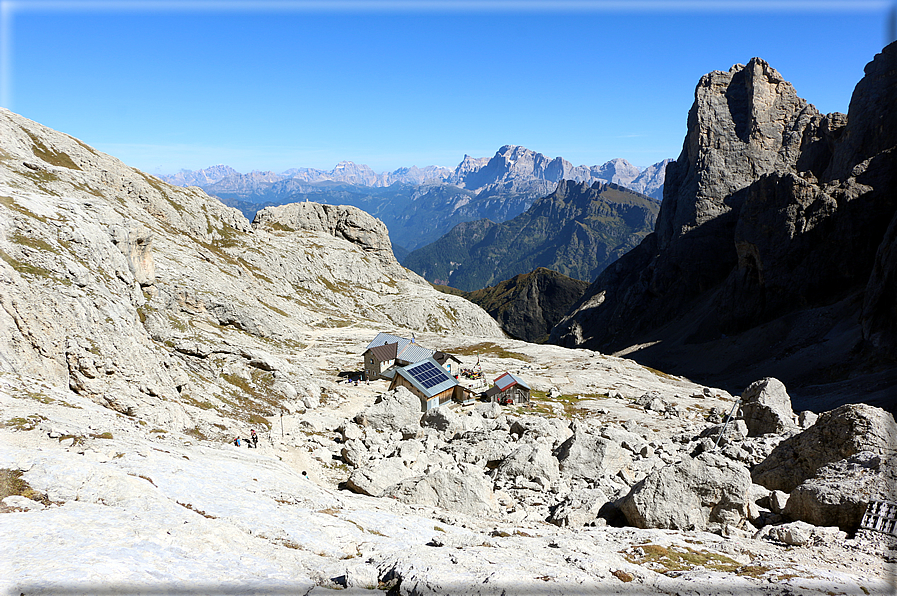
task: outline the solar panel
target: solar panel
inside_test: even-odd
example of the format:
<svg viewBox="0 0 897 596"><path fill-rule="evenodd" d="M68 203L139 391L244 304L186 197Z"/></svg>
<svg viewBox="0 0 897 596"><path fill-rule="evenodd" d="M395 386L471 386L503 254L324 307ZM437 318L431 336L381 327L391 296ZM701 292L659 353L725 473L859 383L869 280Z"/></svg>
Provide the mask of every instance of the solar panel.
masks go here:
<svg viewBox="0 0 897 596"><path fill-rule="evenodd" d="M423 386L427 389L431 388L450 379L443 369L434 365L430 362L424 362L406 370Z"/></svg>

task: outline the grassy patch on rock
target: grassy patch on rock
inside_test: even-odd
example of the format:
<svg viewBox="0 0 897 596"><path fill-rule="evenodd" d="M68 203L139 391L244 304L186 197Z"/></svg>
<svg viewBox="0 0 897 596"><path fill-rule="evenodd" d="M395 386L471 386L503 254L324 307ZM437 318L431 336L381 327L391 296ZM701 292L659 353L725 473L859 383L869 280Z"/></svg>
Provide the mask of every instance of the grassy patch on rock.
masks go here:
<svg viewBox="0 0 897 596"><path fill-rule="evenodd" d="M501 358L515 359L527 362L531 361L530 357L524 354L510 351L492 342L483 342L463 347L459 346L446 351L458 356L473 356L477 355Z"/></svg>
<svg viewBox="0 0 897 596"><path fill-rule="evenodd" d="M30 487L26 481L22 479L22 470L17 470L2 468L0 471L0 500L10 496L22 496L47 506L52 503L45 494L39 492Z"/></svg>
<svg viewBox="0 0 897 596"><path fill-rule="evenodd" d="M696 550L689 547L674 545L667 547L656 544L641 544L622 551L624 558L631 563L640 565L658 573L667 574L671 572L688 571L698 568L721 572L732 573L743 567L740 563L726 556L704 550Z"/></svg>

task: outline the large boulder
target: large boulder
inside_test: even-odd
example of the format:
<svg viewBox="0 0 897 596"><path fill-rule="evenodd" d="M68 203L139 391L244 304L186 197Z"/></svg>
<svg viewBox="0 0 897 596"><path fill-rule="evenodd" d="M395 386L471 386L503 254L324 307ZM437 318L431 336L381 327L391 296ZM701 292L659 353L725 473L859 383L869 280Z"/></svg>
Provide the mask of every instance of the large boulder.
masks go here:
<svg viewBox="0 0 897 596"><path fill-rule="evenodd" d="M568 494L552 511L547 521L560 527L581 527L596 520L602 507L608 502L608 497L599 489L577 489Z"/></svg>
<svg viewBox="0 0 897 596"><path fill-rule="evenodd" d="M356 468L350 476L346 483L346 488L354 492L371 496L380 496L387 488L404 479L413 476L414 472L404 465L401 457L389 457L381 460L369 467Z"/></svg>
<svg viewBox="0 0 897 596"><path fill-rule="evenodd" d="M565 422L559 419L549 419L539 416L523 415L511 420L510 433L520 437L550 443L554 446L560 443L566 439L571 435L571 431Z"/></svg>
<svg viewBox="0 0 897 596"><path fill-rule="evenodd" d="M552 454L550 449L541 443L526 444L519 447L501 462L496 469L495 479L514 479L521 476L530 481L540 482L545 486L559 479L559 471L558 462Z"/></svg>
<svg viewBox="0 0 897 596"><path fill-rule="evenodd" d="M498 510L498 505L489 480L485 475L468 471L463 474L447 470L440 470L434 473L406 479L390 487L382 495L392 497L409 504L417 504L443 508L447 510L474 515L486 515L495 514Z"/></svg>
<svg viewBox="0 0 897 596"><path fill-rule="evenodd" d="M433 428L439 431L444 432L450 436L462 428L463 424L461 417L446 406L434 408L424 413L420 422L423 427Z"/></svg>
<svg viewBox="0 0 897 596"><path fill-rule="evenodd" d="M565 478L593 480L601 478L606 475L611 477L632 462L629 453L613 441L590 432L582 425L574 425L573 434L554 451L558 460L561 473Z"/></svg>
<svg viewBox="0 0 897 596"><path fill-rule="evenodd" d="M817 472L816 476L805 481L791 492L783 511L784 515L793 520L799 520L818 526L837 526L843 530L853 532L860 526L868 501L873 500L895 500L897 496L897 478L891 465L887 465L880 457L869 452L864 452L845 460L826 465Z"/></svg>
<svg viewBox="0 0 897 596"><path fill-rule="evenodd" d="M421 403L419 398L403 387L397 387L396 389L379 396L376 402L357 415L355 421L363 426L369 426L379 430L399 430L409 427L419 427L421 416Z"/></svg>
<svg viewBox="0 0 897 596"><path fill-rule="evenodd" d="M825 465L845 459L864 451L869 451L877 455L885 455L891 452L897 443L897 430L893 416L884 410L864 404L848 404L820 415L816 423L806 430L781 442L768 457L753 469L751 475L754 482L773 490L780 490L789 493L806 480L814 476L819 469Z"/></svg>
<svg viewBox="0 0 897 596"><path fill-rule="evenodd" d="M768 377L754 382L743 392L741 409L743 417L748 429L748 436L757 436L770 433L778 433L797 428L794 422L795 417L791 404L791 400L783 383L775 378Z"/></svg>
<svg viewBox="0 0 897 596"><path fill-rule="evenodd" d="M689 530L708 530L711 524L737 525L748 517L748 492L751 487L751 478L746 467L716 453L706 452L695 458L685 456L681 462L668 465L654 472L638 483L622 501L620 508L630 524L642 528L659 528Z"/></svg>

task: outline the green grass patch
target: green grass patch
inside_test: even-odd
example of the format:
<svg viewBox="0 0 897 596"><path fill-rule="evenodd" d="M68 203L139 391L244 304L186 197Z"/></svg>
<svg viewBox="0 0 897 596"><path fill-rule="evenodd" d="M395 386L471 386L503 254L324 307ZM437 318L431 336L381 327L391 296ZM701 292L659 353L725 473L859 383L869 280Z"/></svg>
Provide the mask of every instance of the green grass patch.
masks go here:
<svg viewBox="0 0 897 596"><path fill-rule="evenodd" d="M50 279L54 277L52 272L39 266L21 262L11 256L1 249L0 250L0 258L21 274ZM70 282L70 280L65 280Z"/></svg>
<svg viewBox="0 0 897 596"><path fill-rule="evenodd" d="M4 196L0 196L0 204L23 215L36 219L42 223L46 223L46 217L34 213L15 202L15 201L12 197Z"/></svg>
<svg viewBox="0 0 897 596"><path fill-rule="evenodd" d="M33 154L38 158L49 164L74 170L81 170L81 168L73 161L69 155L63 152L58 152L48 147L36 136L26 129L23 129L30 138L33 144L32 149Z"/></svg>
<svg viewBox="0 0 897 596"><path fill-rule="evenodd" d="M9 496L22 496L47 506L53 503L45 495L31 488L26 481L22 479L23 472L20 470L5 469L0 469L0 500Z"/></svg>
<svg viewBox="0 0 897 596"><path fill-rule="evenodd" d="M11 242L38 250L49 252L58 253L57 249L42 239L32 237L24 235L21 231L16 231L11 238Z"/></svg>
<svg viewBox="0 0 897 596"><path fill-rule="evenodd" d="M47 420L47 418L38 414L33 414L26 417L14 417L6 421L0 422L0 427L7 428L11 428L20 431L30 431L36 429L42 420Z"/></svg>
<svg viewBox="0 0 897 596"><path fill-rule="evenodd" d="M637 564L663 574L679 571L689 571L697 567L722 572L733 573L744 566L726 556L704 550L696 550L689 547L682 547L674 545L667 547L656 544L645 544L634 546L622 552L623 556L631 563Z"/></svg>
<svg viewBox="0 0 897 596"><path fill-rule="evenodd" d="M288 313L259 299L258 301L264 306L270 310L280 315L285 317L289 317ZM266 280L269 281L271 280Z"/></svg>
<svg viewBox="0 0 897 596"><path fill-rule="evenodd" d="M477 344L461 347L456 347L447 351L457 356L472 356L476 355L503 358L511 358L527 362L531 361L530 357L524 354L510 351L492 342L482 342Z"/></svg>
<svg viewBox="0 0 897 596"><path fill-rule="evenodd" d="M647 366L642 367L659 377L664 378L671 380L680 380L674 376L664 372Z"/></svg>

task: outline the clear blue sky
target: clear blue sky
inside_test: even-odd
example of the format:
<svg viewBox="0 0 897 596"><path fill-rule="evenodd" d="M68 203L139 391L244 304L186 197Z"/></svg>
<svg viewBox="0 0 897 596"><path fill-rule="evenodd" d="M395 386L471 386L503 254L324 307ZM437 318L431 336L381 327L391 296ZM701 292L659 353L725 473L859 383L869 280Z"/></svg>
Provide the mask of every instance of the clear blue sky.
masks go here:
<svg viewBox="0 0 897 596"><path fill-rule="evenodd" d="M331 168L342 159L365 163L378 172L413 165L457 165L464 155L491 156L503 144L516 144L579 164L595 165L619 156L641 167L679 154L696 83L703 74L762 56L823 112L847 111L850 95L865 65L886 44L893 1L614 1L366 2L270 1L266 2L0 1L0 102L15 112L76 137L143 170L158 174L225 163L243 172L255 169L281 171L293 167Z"/></svg>

